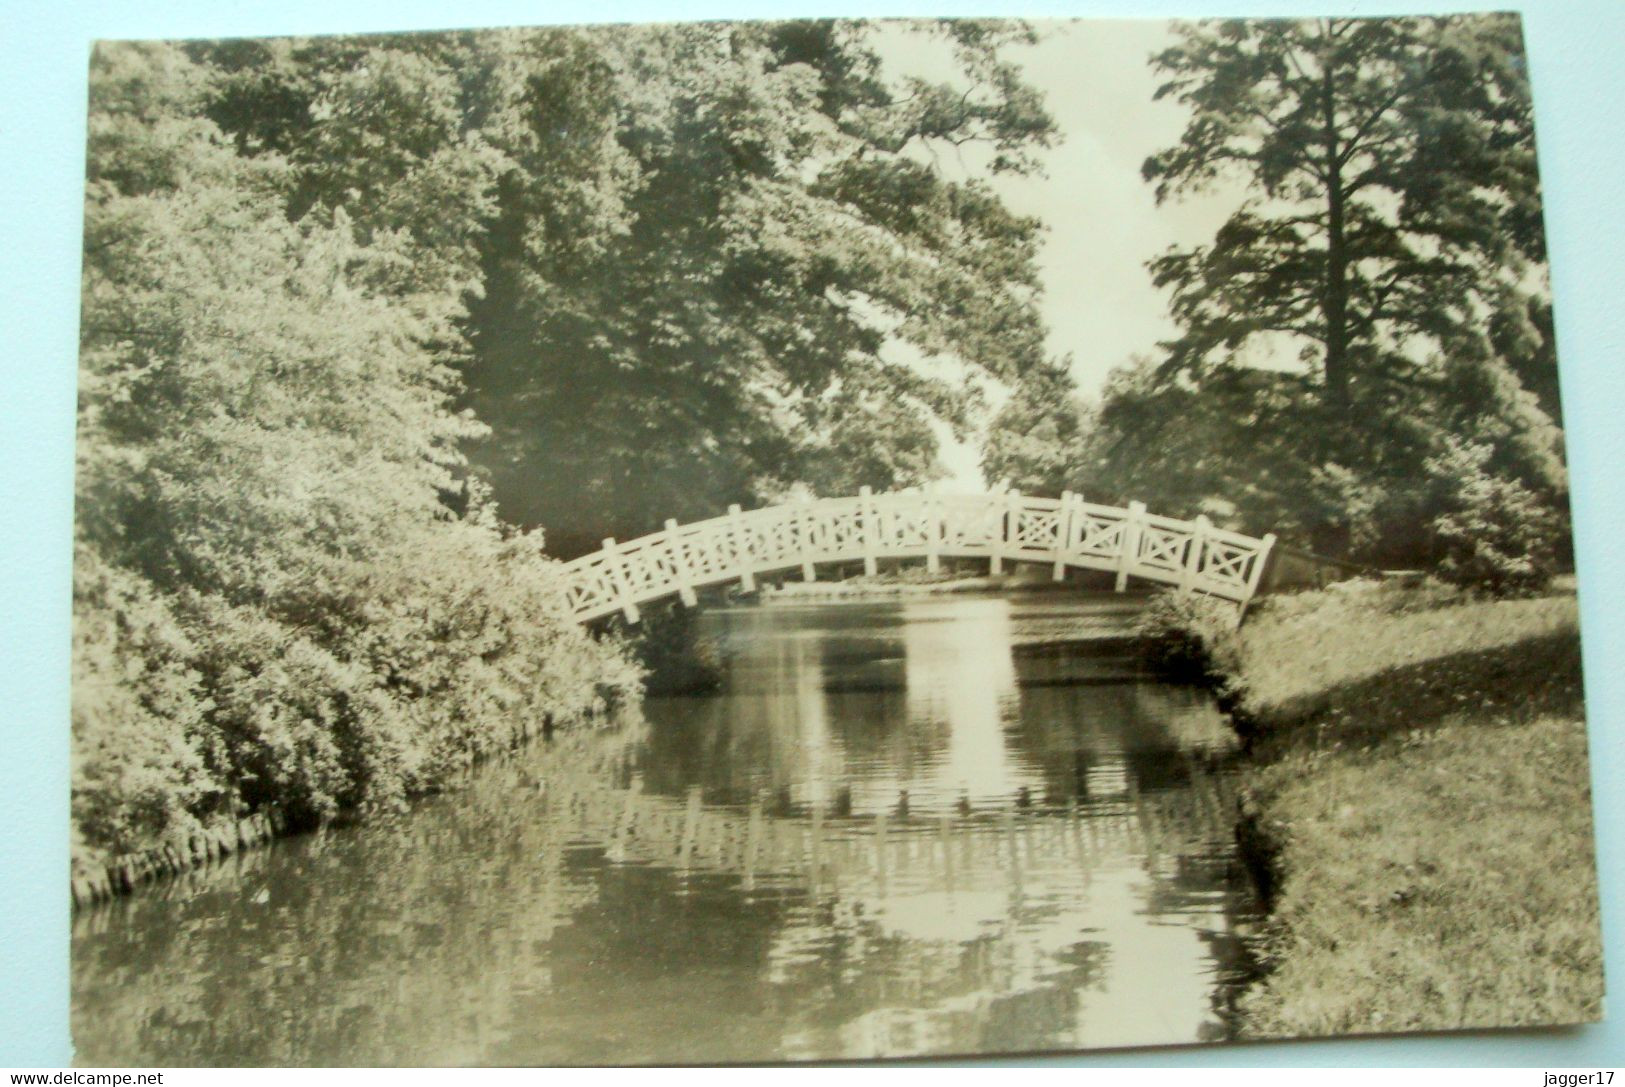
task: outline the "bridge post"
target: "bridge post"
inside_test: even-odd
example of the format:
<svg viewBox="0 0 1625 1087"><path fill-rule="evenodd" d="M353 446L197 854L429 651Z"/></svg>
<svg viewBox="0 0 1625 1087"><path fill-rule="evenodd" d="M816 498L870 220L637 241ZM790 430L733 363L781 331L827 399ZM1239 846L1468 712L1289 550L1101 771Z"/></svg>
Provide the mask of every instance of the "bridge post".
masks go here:
<svg viewBox="0 0 1625 1087"><path fill-rule="evenodd" d="M634 601L615 539L611 537L602 540L602 546L623 614L628 623L637 623L640 619L640 611Z"/></svg>
<svg viewBox="0 0 1625 1087"><path fill-rule="evenodd" d="M1146 506L1140 501L1131 501L1128 510L1120 536L1118 563L1115 591L1122 592L1126 589L1128 576L1138 558L1142 529L1146 513Z"/></svg>
<svg viewBox="0 0 1625 1087"><path fill-rule="evenodd" d="M815 566L812 560L813 504L809 499L799 503L798 518L802 574L804 582L812 583L816 580Z"/></svg>
<svg viewBox="0 0 1625 1087"><path fill-rule="evenodd" d="M921 510L924 524L927 552L927 564L928 572L934 574L940 571L940 541L942 534L942 504L938 495L936 485L932 484L923 497Z"/></svg>
<svg viewBox="0 0 1625 1087"><path fill-rule="evenodd" d="M744 886L746 890L754 889L756 860L761 847L764 813L764 806L762 793L759 789L753 797L749 811L743 860L744 874Z"/></svg>
<svg viewBox="0 0 1625 1087"><path fill-rule="evenodd" d="M1003 571L1003 553L1005 530L1005 512L1008 506L1008 499L1002 494L990 495L990 503L1000 509L997 531L993 533L989 541L990 551L990 562L989 571L991 575L1000 575Z"/></svg>
<svg viewBox="0 0 1625 1087"><path fill-rule="evenodd" d="M692 863L698 836L699 824L701 816L702 787L694 784L688 791L686 808L683 820L679 849L679 867L686 871Z"/></svg>
<svg viewBox="0 0 1625 1087"><path fill-rule="evenodd" d="M1022 492L1011 488L1005 495L1005 512L999 550L996 554L999 561L993 572L1002 572L1003 556L1012 550L1020 551L1020 521L1022 510Z"/></svg>
<svg viewBox="0 0 1625 1087"><path fill-rule="evenodd" d="M1194 520L1195 528L1192 532L1187 544L1187 551L1181 572L1178 588L1181 593L1188 593L1192 588L1200 570L1204 552L1207 533L1212 524L1205 515L1198 515Z"/></svg>
<svg viewBox="0 0 1625 1087"><path fill-rule="evenodd" d="M865 485L860 488L861 512L863 532L864 566L866 575L871 577L877 575L878 522L878 514L871 487Z"/></svg>
<svg viewBox="0 0 1625 1087"><path fill-rule="evenodd" d="M1065 580L1066 556L1072 548L1076 508L1080 501L1078 496L1069 490L1064 490L1061 497L1061 506L1057 513L1057 540L1052 579L1057 582Z"/></svg>
<svg viewBox="0 0 1625 1087"><path fill-rule="evenodd" d="M739 570L741 588L747 592L754 592L756 587L753 571L750 566L750 547L744 524L740 504L730 504L728 508L732 548Z"/></svg>
<svg viewBox="0 0 1625 1087"><path fill-rule="evenodd" d="M678 541L679 526L675 519L667 519L665 525L667 536L667 547L677 581L680 600L685 606L694 607L697 603L697 598L692 585L692 576L686 558Z"/></svg>
<svg viewBox="0 0 1625 1087"><path fill-rule="evenodd" d="M1253 597L1255 596L1277 538L1274 533L1268 533L1260 540L1260 547L1253 560L1253 565L1248 577L1246 597L1239 603L1237 621L1238 626L1243 619Z"/></svg>

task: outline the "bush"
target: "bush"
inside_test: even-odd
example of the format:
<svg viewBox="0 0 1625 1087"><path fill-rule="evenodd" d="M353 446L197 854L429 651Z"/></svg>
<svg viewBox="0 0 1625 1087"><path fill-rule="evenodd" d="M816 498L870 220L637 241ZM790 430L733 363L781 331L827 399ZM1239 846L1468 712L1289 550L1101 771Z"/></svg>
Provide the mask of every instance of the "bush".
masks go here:
<svg viewBox="0 0 1625 1087"><path fill-rule="evenodd" d="M154 846L222 818L275 808L302 824L347 812L376 813L398 810L409 796L436 788L451 775L553 721L579 720L635 693L642 675L616 639L599 639L557 612L553 562L524 534L508 538L482 525L444 521L407 534L392 562L336 563L309 570L305 587L251 604L193 591L162 593L136 575L110 567L89 548L81 550L76 571L74 717L76 850L82 860Z"/></svg>
<svg viewBox="0 0 1625 1087"><path fill-rule="evenodd" d="M1451 584L1477 589L1499 596L1526 594L1546 588L1556 572L1556 544L1562 529L1561 518L1549 502L1517 480L1493 475L1488 466L1491 448L1451 440L1446 450L1427 464L1440 512L1431 523L1438 553L1436 576Z"/></svg>
<svg viewBox="0 0 1625 1087"><path fill-rule="evenodd" d="M208 707L193 661L195 645L168 605L142 579L109 567L88 549L79 548L75 561L71 724L73 775L71 798L76 853L124 851L198 829L200 817L219 804L222 794L207 769L205 713Z"/></svg>
<svg viewBox="0 0 1625 1087"><path fill-rule="evenodd" d="M1147 607L1136 620L1135 633L1145 641L1148 660L1158 672L1170 678L1199 682L1222 681L1235 672L1240 661L1236 606L1212 597L1161 589L1151 597Z"/></svg>
<svg viewBox="0 0 1625 1087"><path fill-rule="evenodd" d="M562 612L555 571L537 536L504 530L480 495L462 491L464 444L486 433L466 410L447 339L462 308L461 292L401 285L402 268L424 269L401 232L357 230L342 211L291 220L276 193L276 156L238 158L216 129L179 105L202 86L180 52L165 46L99 49L93 68L77 473L73 746L74 849L81 862L153 846L218 822L274 807L297 821L388 810L548 721L583 717L635 689L641 677L615 638L595 639Z"/></svg>
<svg viewBox="0 0 1625 1087"><path fill-rule="evenodd" d="M718 689L723 677L722 648L715 640L697 634L695 610L668 601L645 607L640 623L624 629L634 660L646 671L645 692L652 695L681 695L706 693Z"/></svg>

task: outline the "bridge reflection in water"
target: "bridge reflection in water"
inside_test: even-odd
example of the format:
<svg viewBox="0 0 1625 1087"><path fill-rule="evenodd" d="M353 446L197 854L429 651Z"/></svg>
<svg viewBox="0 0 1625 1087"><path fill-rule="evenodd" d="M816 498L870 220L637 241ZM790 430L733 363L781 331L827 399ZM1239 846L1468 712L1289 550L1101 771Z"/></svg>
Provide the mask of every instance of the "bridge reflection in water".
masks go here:
<svg viewBox="0 0 1625 1087"><path fill-rule="evenodd" d="M1225 1037L1227 1003L1246 967L1240 937L1253 906L1235 865L1223 722L1199 694L1146 681L1122 655L1052 641L1102 622L1103 608L1085 604L971 598L903 604L748 609L707 613L703 621L732 659L725 690L715 697L649 700L645 721L564 738L477 773L464 790L428 803L396 826L359 828L286 843L76 919L75 1027L82 1059L133 1062L539 1063L806 1059L1184 1042Z"/></svg>

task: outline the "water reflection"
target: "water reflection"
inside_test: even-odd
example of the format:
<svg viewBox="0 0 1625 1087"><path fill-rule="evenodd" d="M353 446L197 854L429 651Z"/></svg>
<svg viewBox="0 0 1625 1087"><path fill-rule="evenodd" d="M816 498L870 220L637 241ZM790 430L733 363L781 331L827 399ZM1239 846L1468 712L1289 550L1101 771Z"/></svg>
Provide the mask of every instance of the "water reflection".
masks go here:
<svg viewBox="0 0 1625 1087"><path fill-rule="evenodd" d="M395 823L286 842L75 918L74 1029L82 1061L130 1064L709 1062L1031 1050L1205 1040L1224 1036L1226 1003L1245 964L1237 934L1252 906L1235 872L1223 760L1228 736L1211 704L1190 691L1150 683L1110 644L1047 644L1057 631L1112 627L1117 606L970 598L919 603L724 610L704 617L731 660L726 688L717 697L650 700L643 721L534 747Z"/></svg>

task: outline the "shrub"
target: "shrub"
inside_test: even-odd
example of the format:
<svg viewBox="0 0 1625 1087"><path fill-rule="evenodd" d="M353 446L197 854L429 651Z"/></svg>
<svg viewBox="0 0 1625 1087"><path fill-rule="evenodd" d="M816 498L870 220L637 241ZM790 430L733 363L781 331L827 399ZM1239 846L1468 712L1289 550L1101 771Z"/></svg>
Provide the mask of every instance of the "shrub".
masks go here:
<svg viewBox="0 0 1625 1087"><path fill-rule="evenodd" d="M1435 573L1444 581L1501 596L1523 594L1544 589L1556 572L1556 543L1562 529L1560 517L1549 502L1517 480L1493 474L1489 467L1490 447L1451 440L1444 452L1429 461L1427 467L1440 511L1431 525L1439 555Z"/></svg>
<svg viewBox="0 0 1625 1087"><path fill-rule="evenodd" d="M1148 660L1158 672L1171 678L1205 682L1221 681L1235 672L1240 660L1236 605L1200 594L1161 590L1154 594L1136 622L1134 633L1145 641Z"/></svg>
<svg viewBox="0 0 1625 1087"><path fill-rule="evenodd" d="M447 340L462 309L461 291L401 283L403 268L425 269L400 231L356 229L342 210L292 220L277 194L277 156L237 158L219 132L178 105L200 86L178 50L146 46L98 50L93 70L77 475L73 741L75 848L81 860L148 847L220 820L275 806L298 821L387 810L549 720L580 718L637 687L640 677L615 638L595 639L561 611L555 564L542 555L540 537L504 530L477 493L458 503L463 445L486 431L459 403L462 391Z"/></svg>
<svg viewBox="0 0 1625 1087"><path fill-rule="evenodd" d="M406 533L391 560L310 567L305 587L250 604L187 590L166 593L82 547L77 563L73 717L75 849L83 860L152 846L207 825L212 819L276 807L298 822L399 809L410 795L436 788L450 775L540 729L546 719L569 723L631 697L642 677L618 639L597 639L558 612L553 563L541 554L536 539L466 522L438 522Z"/></svg>
<svg viewBox="0 0 1625 1087"><path fill-rule="evenodd" d="M79 548L75 562L71 725L73 776L71 799L76 853L121 852L198 828L198 817L218 802L220 793L207 768L204 714L208 707L191 661L196 647L166 602L142 579L104 564L90 549Z"/></svg>
<svg viewBox="0 0 1625 1087"><path fill-rule="evenodd" d="M715 640L697 635L694 610L668 601L646 607L640 623L625 631L635 660L646 672L645 691L657 695L700 694L718 689L723 679L722 649Z"/></svg>

